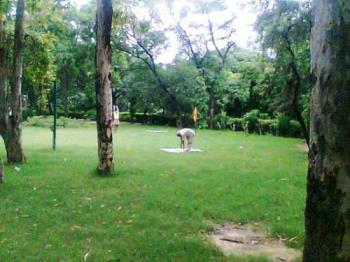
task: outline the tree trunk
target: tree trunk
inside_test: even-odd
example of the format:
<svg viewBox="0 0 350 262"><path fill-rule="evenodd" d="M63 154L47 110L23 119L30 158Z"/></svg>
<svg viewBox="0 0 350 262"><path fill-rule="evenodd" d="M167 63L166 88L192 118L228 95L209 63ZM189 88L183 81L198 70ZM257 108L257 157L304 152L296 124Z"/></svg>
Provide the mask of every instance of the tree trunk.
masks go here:
<svg viewBox="0 0 350 262"><path fill-rule="evenodd" d="M25 7L26 5L25 0L18 0L17 7L15 27L14 47L13 68L13 77L11 85L11 113L9 116L9 124L10 128L7 131L7 136L6 140L8 140L6 144L7 157L9 163L19 163L23 162L25 158L23 152L21 138L22 130L21 126L22 116L22 101L21 97L23 64L22 59L22 54L24 43L24 19Z"/></svg>
<svg viewBox="0 0 350 262"><path fill-rule="evenodd" d="M314 26L312 30L311 44L312 72L315 83L312 92L311 117L311 131L306 208L305 213L305 221L306 233L303 260L308 262L337 261L350 261L350 118L350 9L348 1L342 0L316 0L314 7Z"/></svg>
<svg viewBox="0 0 350 262"><path fill-rule="evenodd" d="M301 126L302 134L308 147L309 147L309 143L310 137L309 132L306 125L305 121L301 113L297 107L297 104L295 110L295 112L296 118L300 125Z"/></svg>
<svg viewBox="0 0 350 262"><path fill-rule="evenodd" d="M0 16L0 135L4 137L5 131L6 133L7 123L6 92L6 83L7 77L6 73L7 69L6 61L6 57L5 34L5 22L4 17ZM4 175L2 159L0 159L0 184L4 183L3 182L3 177Z"/></svg>
<svg viewBox="0 0 350 262"><path fill-rule="evenodd" d="M62 91L64 107L64 112L66 117L68 117L69 114L68 109L68 83L69 85L67 70L67 65L64 65L62 77L61 81L62 85Z"/></svg>
<svg viewBox="0 0 350 262"><path fill-rule="evenodd" d="M6 128L7 123L6 116L7 107L6 106L6 83L7 77L6 73L7 69L6 60L6 56L5 35L5 22L1 16L0 17L0 135L4 135Z"/></svg>
<svg viewBox="0 0 350 262"><path fill-rule="evenodd" d="M210 129L214 129L214 124L215 108L215 97L213 93L213 87L211 87L209 93L209 103L208 112L209 118L208 125Z"/></svg>
<svg viewBox="0 0 350 262"><path fill-rule="evenodd" d="M112 52L110 43L110 39L113 11L111 0L97 0L96 29L96 95L97 117L98 143L98 154L99 160L98 171L107 175L114 173L113 144L112 119L113 118L112 113L113 109L112 100L111 69L111 64Z"/></svg>

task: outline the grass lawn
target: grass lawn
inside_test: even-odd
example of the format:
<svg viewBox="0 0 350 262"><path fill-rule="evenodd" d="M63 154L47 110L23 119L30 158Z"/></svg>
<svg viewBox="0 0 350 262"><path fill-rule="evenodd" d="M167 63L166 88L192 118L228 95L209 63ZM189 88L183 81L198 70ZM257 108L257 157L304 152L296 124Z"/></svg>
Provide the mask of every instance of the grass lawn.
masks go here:
<svg viewBox="0 0 350 262"><path fill-rule="evenodd" d="M170 132L157 134L145 132L156 127L124 124L118 130L115 142L117 176L102 178L93 174L97 165L96 128L92 127L58 130L58 151L51 151L51 131L47 128L25 127L23 136L27 162L18 172L12 166L6 166L5 184L0 189L0 261L84 261L84 255L87 261L262 261L262 258L248 259L225 257L207 241L205 234L211 230L213 223L259 223L272 236L295 239L287 244L300 249L303 241L303 211L305 199L305 190L307 155L297 147L301 140L267 136L245 135L241 133L199 130L194 147L203 149L205 153L181 154L170 154L159 151L160 147L176 147L179 143L173 128L160 128ZM0 156L5 157L4 146L0 143Z"/></svg>

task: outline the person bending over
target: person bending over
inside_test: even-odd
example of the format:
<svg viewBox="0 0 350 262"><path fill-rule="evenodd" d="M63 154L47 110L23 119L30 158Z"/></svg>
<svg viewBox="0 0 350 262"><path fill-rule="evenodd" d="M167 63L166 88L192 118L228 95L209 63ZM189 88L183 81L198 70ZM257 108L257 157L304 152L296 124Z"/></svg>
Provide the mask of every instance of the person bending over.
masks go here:
<svg viewBox="0 0 350 262"><path fill-rule="evenodd" d="M177 131L176 135L180 138L180 145L183 150L190 153L192 146L195 136L195 131L193 130L188 128L184 128Z"/></svg>

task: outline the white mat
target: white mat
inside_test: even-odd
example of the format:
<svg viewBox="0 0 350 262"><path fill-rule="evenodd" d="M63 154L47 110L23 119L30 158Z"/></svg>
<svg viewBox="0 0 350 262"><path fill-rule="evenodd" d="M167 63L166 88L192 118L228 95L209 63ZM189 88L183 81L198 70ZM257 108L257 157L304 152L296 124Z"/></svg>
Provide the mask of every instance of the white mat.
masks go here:
<svg viewBox="0 0 350 262"><path fill-rule="evenodd" d="M145 132L154 133L166 133L169 131L155 130L148 130Z"/></svg>
<svg viewBox="0 0 350 262"><path fill-rule="evenodd" d="M161 151L169 153L188 153L190 152L185 151L181 148L161 148ZM204 152L201 149L191 149L191 153L197 153Z"/></svg>

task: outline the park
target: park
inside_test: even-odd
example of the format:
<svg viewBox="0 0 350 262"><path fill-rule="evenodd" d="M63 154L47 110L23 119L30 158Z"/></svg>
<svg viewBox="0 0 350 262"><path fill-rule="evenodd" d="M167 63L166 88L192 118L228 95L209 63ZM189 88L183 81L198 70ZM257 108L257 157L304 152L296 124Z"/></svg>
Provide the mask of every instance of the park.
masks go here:
<svg viewBox="0 0 350 262"><path fill-rule="evenodd" d="M254 0L250 1L208 0L189 1L155 0L132 1L122 0L0 0L0 261L263 261L350 262L350 106L350 3L340 0Z"/></svg>

